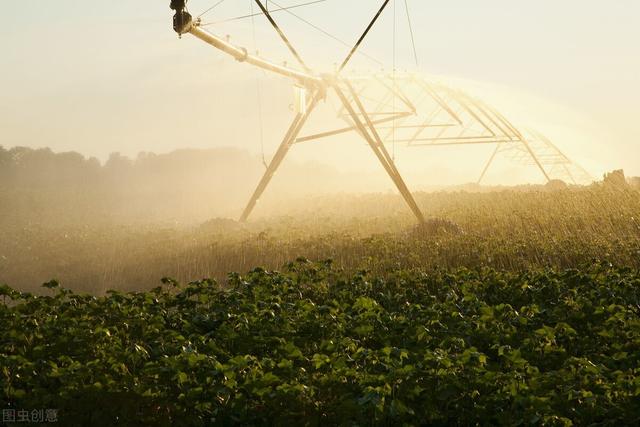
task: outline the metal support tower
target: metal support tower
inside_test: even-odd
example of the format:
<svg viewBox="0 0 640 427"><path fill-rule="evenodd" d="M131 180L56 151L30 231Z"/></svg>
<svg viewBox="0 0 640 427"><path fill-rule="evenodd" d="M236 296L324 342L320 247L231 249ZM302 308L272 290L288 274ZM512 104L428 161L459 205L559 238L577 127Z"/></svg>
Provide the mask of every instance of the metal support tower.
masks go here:
<svg viewBox="0 0 640 427"><path fill-rule="evenodd" d="M247 220L289 151L293 145L353 132L359 134L369 146L420 223L426 221L423 214L397 168L385 144L398 143L413 147L488 144L495 144L495 148L480 174L478 184L484 179L497 156L502 152L512 159L534 165L546 180L563 179L576 183L589 181L590 177L586 171L573 163L545 136L535 131L522 131L501 113L481 100L461 91L414 74L405 73L379 74L346 77L343 73L349 62L389 3L385 0L335 73L329 74L316 73L308 67L261 0L254 0L272 27L297 61L302 70L279 64L249 53L247 49L233 45L228 40L215 35L202 28L198 19L194 21L186 10L184 0L173 0L171 6L175 11L174 28L178 34L190 34L239 61L290 79L297 86L304 88L309 97L303 109L296 114L278 148L240 217L241 222ZM300 135L319 102L333 93L341 104L337 116L346 122L348 126L309 135ZM396 100L401 105L396 109Z"/></svg>

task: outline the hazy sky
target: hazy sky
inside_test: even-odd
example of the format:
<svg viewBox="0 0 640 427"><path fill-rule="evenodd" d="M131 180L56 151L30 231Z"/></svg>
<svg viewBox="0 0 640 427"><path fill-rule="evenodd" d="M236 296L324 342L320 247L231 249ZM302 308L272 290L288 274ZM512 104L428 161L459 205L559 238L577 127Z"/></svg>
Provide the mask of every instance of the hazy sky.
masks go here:
<svg viewBox="0 0 640 427"><path fill-rule="evenodd" d="M269 78L243 64L238 64L191 36L179 40L172 30L168 0L93 0L22 0L3 4L3 24L0 28L0 145L49 146L58 151L73 150L105 159L113 150L134 156L139 151L165 152L176 148L230 146L260 151L255 79L260 78L266 105L263 115L266 152L272 153L287 122L288 83L277 78ZM561 122L589 138L567 141L566 151L585 162L595 173L622 166L629 174L640 175L640 0L549 0L527 1L499 0L409 0L421 71L513 90L515 104L531 103L537 120ZM296 9L296 13L350 43L355 40L381 2L377 0L329 0L322 4ZM327 38L285 13L275 15L310 64L329 70L349 49ZM393 61L393 10L392 5L362 49L392 68ZM416 70L409 42L404 2L396 0L396 65ZM287 57L263 19L256 19L257 46L264 54L283 61ZM218 34L231 34L233 40L246 47L253 44L251 20L207 27ZM228 0L202 19L213 22L249 12L251 0ZM214 0L191 0L189 9L195 15L214 4ZM380 67L360 55L353 66L362 69ZM276 4L289 5L306 1L278 0Z"/></svg>

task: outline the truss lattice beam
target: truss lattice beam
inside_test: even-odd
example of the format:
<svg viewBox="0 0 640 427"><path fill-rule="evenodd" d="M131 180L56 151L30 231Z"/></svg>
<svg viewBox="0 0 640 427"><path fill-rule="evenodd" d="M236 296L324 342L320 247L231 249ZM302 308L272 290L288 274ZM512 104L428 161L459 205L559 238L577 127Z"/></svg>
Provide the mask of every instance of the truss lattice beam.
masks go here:
<svg viewBox="0 0 640 427"><path fill-rule="evenodd" d="M386 143L399 143L417 147L482 144L496 144L481 173L478 184L484 179L498 155L504 153L507 157L536 166L549 182L558 172L573 182L588 174L561 152L553 142L538 132L521 130L492 106L460 90L411 74L398 73L343 77L342 72L390 1L384 0L380 8L337 71L332 74L318 74L309 69L260 0L254 0L302 67L300 70L259 57L200 27L199 21L194 22L185 10L175 10L174 29L180 34L190 34L239 61L293 80L295 84L304 86L311 95L304 110L295 115L282 141L239 219L246 221L294 144L322 139L352 132L361 136L372 150L419 222L424 222L425 218L386 147ZM338 117L347 122L347 126L300 137L301 131L321 100L326 98L331 90L340 102ZM396 110L395 99L401 100L401 110Z"/></svg>

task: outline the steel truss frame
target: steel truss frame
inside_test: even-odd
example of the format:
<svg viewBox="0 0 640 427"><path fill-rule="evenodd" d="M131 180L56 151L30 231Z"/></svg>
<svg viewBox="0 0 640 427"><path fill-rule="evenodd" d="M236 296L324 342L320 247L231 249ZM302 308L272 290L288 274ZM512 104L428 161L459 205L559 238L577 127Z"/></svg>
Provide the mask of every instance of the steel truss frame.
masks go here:
<svg viewBox="0 0 640 427"><path fill-rule="evenodd" d="M302 67L302 71L261 58L201 28L198 21L190 22L181 29L180 34L189 33L208 44L228 54L238 60L291 79L309 94L304 108L295 115L284 137L240 217L240 221L246 221L293 145L353 132L359 134L369 146L420 223L426 221L423 214L397 168L386 146L391 143L415 147L427 147L456 145L495 144L495 148L481 172L478 183L482 181L498 155L502 153L514 160L537 167L547 181L561 179L574 183L592 181L588 173L569 159L545 136L533 130L522 131L493 107L463 92L414 74L400 73L345 77L340 74L388 3L386 0L345 60L337 73L320 75L314 73L308 68L260 0L254 0ZM332 92L340 102L338 117L346 122L347 126L308 135L301 135L303 128L321 100L325 99ZM401 108L396 108L398 100Z"/></svg>

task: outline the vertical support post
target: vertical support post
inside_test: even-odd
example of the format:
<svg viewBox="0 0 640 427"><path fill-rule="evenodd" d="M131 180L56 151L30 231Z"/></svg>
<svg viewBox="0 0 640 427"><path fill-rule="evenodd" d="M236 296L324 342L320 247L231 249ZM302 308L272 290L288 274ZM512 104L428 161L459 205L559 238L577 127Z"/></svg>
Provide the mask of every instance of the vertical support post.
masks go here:
<svg viewBox="0 0 640 427"><path fill-rule="evenodd" d="M347 82L348 87L355 103L366 121L366 126L361 120L358 114L339 86L337 82L333 82L333 87L344 106L350 115L359 132L370 146L387 172L414 214L420 223L425 223L425 218L396 168L394 163L379 136L370 118L356 94L352 86Z"/></svg>
<svg viewBox="0 0 640 427"><path fill-rule="evenodd" d="M257 202L267 187L291 147L295 141L307 119L317 104L320 98L320 91L315 91L314 96L309 100L305 113L301 112L296 115L283 140L266 170L252 196L244 210L240 218L240 222L245 222L255 207Z"/></svg>

